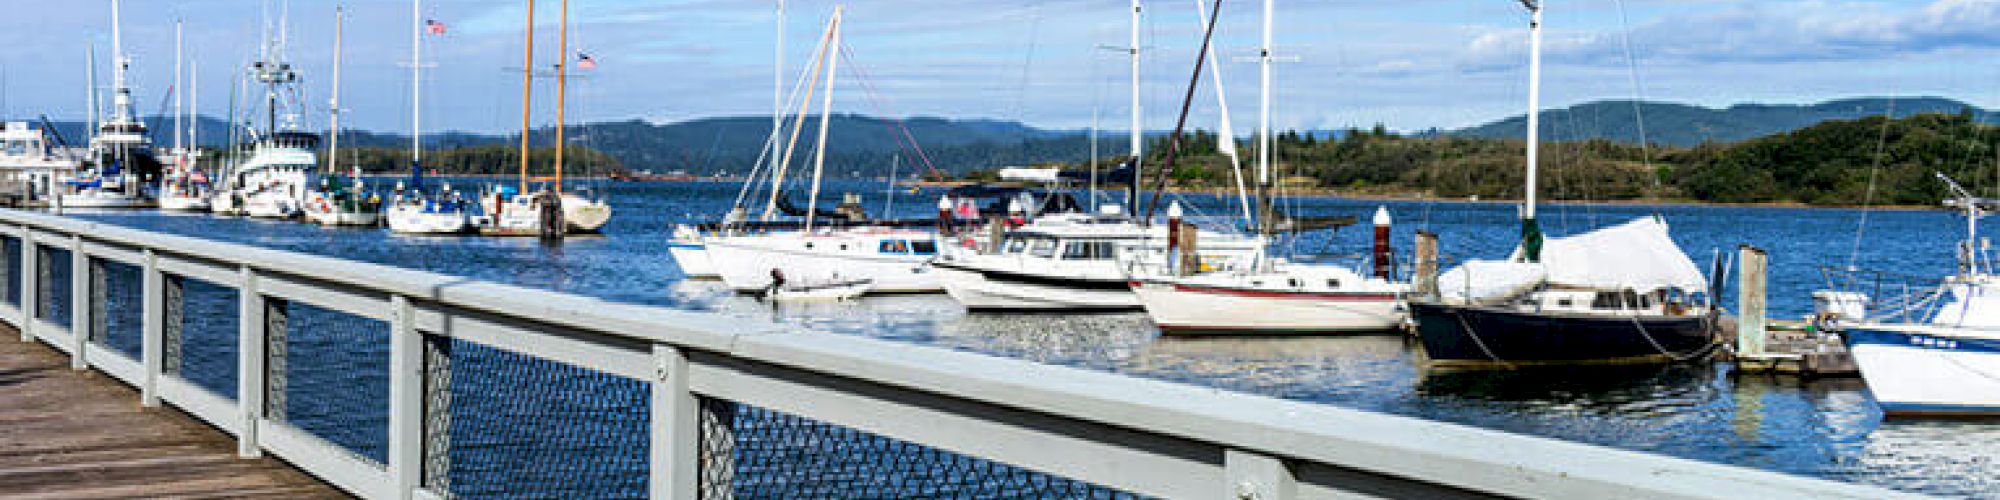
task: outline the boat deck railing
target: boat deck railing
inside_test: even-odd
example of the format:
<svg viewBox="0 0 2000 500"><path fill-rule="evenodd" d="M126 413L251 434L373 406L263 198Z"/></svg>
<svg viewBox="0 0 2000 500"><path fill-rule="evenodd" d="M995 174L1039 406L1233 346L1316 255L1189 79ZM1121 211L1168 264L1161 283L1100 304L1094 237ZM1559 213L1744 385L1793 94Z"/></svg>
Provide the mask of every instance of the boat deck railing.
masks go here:
<svg viewBox="0 0 2000 500"><path fill-rule="evenodd" d="M171 405L234 437L240 456L274 455L356 496L367 498L447 498L452 496L723 498L921 497L1208 498L1271 499L1370 496L1408 497L1887 498L1898 494L1869 487L1061 366L857 336L822 333L740 316L616 303L421 271L145 231L37 213L0 210L0 319L70 355L74 368L96 370L136 388L144 405Z"/></svg>

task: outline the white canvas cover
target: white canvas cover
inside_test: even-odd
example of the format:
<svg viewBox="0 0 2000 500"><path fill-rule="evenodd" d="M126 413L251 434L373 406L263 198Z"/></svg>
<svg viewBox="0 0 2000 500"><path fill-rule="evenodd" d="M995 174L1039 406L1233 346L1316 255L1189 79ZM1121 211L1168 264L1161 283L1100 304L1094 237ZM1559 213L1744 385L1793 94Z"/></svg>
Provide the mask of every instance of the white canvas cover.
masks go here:
<svg viewBox="0 0 2000 500"><path fill-rule="evenodd" d="M1482 302L1511 297L1530 290L1542 283L1545 277L1543 264L1503 261L1473 260L1440 275L1438 279L1438 293L1450 302Z"/></svg>
<svg viewBox="0 0 2000 500"><path fill-rule="evenodd" d="M1643 217L1626 223L1568 237L1546 239L1540 260L1545 269L1547 283L1595 289L1629 289L1642 293L1674 288L1690 291L1706 290L1707 284L1702 272L1669 236L1667 223L1653 217ZM1518 248L1514 254L1515 259L1521 254Z"/></svg>

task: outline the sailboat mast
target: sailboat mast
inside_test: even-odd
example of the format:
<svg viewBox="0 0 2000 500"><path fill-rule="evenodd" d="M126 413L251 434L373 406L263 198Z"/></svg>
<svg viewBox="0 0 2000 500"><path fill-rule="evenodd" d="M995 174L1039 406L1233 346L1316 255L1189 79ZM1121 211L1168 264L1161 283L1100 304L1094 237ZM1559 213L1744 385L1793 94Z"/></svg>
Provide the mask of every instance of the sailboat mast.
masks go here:
<svg viewBox="0 0 2000 500"><path fill-rule="evenodd" d="M1140 90L1141 80L1141 54L1140 37L1142 5L1140 0L1131 0L1130 41L1128 48L1130 71L1130 147L1133 169L1133 179L1128 181L1130 197L1127 204L1137 204L1139 199L1140 181L1143 177L1143 140L1141 94Z"/></svg>
<svg viewBox="0 0 2000 500"><path fill-rule="evenodd" d="M832 26L831 22L814 50L815 57L808 72L809 79L805 87L806 94L801 102L801 110L792 117L793 121L788 137L783 146L782 153L771 178L771 187L766 206L761 216L761 220L770 221L778 211L777 200L783 195L782 188L793 154L813 97L816 95L821 68L828 56L825 50L832 36Z"/></svg>
<svg viewBox="0 0 2000 500"><path fill-rule="evenodd" d="M421 80L422 58L421 44L425 26L421 13L422 0L412 0L412 87L412 104L411 108L412 132L412 169L421 169L421 153L422 149L421 128Z"/></svg>
<svg viewBox="0 0 2000 500"><path fill-rule="evenodd" d="M1531 13L1530 38L1531 43L1527 126L1525 203L1522 211L1523 225L1523 255L1528 262L1538 262L1542 236L1536 219L1539 134L1539 111L1541 72L1542 16L1542 0L1521 0Z"/></svg>
<svg viewBox="0 0 2000 500"><path fill-rule="evenodd" d="M528 119L535 111L527 107L534 103L534 0L528 0L528 29L520 63L520 194L528 194L528 133L532 124L528 124Z"/></svg>
<svg viewBox="0 0 2000 500"><path fill-rule="evenodd" d="M821 189L825 159L825 153L830 123L831 103L837 67L840 59L840 42L842 17L844 6L836 5L831 22L828 46L823 56L827 66L817 144L815 154L813 179L808 200L805 229L808 234L812 231L816 215L816 201Z"/></svg>
<svg viewBox="0 0 2000 500"><path fill-rule="evenodd" d="M1273 179L1271 168L1274 144L1271 127L1271 115L1273 68L1273 31L1275 11L1274 0L1265 0L1262 25L1262 43L1259 56L1260 72L1260 110L1259 115L1257 178L1256 184L1258 207L1255 219L1259 234L1269 234L1271 229L1272 203L1270 191Z"/></svg>
<svg viewBox="0 0 2000 500"><path fill-rule="evenodd" d="M520 153L519 168L519 193L526 196L528 189L531 119L532 84L534 65L535 0L527 0L527 22L526 26L523 71Z"/></svg>
<svg viewBox="0 0 2000 500"><path fill-rule="evenodd" d="M333 49L333 66L331 72L331 92L329 114L330 118L328 159L327 172L331 174L337 173L340 127L341 103L340 105L342 53L344 22L344 8L337 7L335 17L335 39Z"/></svg>
<svg viewBox="0 0 2000 500"><path fill-rule="evenodd" d="M189 61L189 70L187 81L189 88L188 96L189 106L186 111L187 123L187 147L199 151L199 120L200 116L198 96L199 66L198 61ZM192 160L195 156L190 154ZM190 163L190 168L194 165Z"/></svg>
<svg viewBox="0 0 2000 500"><path fill-rule="evenodd" d="M176 20L175 27L175 42L174 83L170 88L173 93L173 150L177 156L176 167L185 154L182 141L183 122L182 117L184 101L182 83L185 76L182 67L183 45L183 24L180 20Z"/></svg>
<svg viewBox="0 0 2000 500"><path fill-rule="evenodd" d="M95 43L90 43L87 54L87 102L90 124L90 133L94 134L101 126L100 105L99 101L101 97L98 90L95 50Z"/></svg>
<svg viewBox="0 0 2000 500"><path fill-rule="evenodd" d="M561 0L561 10L559 28L559 61L556 67L557 73L557 94L555 144L554 158L555 162L553 186L553 192L560 194L563 189L564 153L566 148L565 131L566 94L568 61L571 56L568 49L568 0Z"/></svg>

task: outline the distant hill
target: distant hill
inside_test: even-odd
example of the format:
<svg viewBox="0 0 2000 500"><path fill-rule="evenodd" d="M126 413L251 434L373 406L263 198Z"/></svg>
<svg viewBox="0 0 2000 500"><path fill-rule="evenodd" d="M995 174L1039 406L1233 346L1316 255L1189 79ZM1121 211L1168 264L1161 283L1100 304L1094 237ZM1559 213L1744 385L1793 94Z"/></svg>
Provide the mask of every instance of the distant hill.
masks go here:
<svg viewBox="0 0 2000 500"><path fill-rule="evenodd" d="M1970 108L1983 123L2000 123L2000 118L1985 110L1957 100L1935 97L1893 98L1872 97L1837 100L1808 105L1740 104L1720 109L1661 102L1641 102L1637 108L1644 114L1647 139L1652 142L1678 146L1689 146L1705 142L1736 142L1797 130L1831 120L1849 120L1882 115L1893 105L1895 117L1901 118L1923 113L1956 113ZM1600 139L1636 144L1640 139L1633 100L1606 100L1576 105L1566 109L1546 110L1541 113L1543 138L1553 141ZM1498 121L1446 133L1464 137L1518 139L1526 136L1525 114Z"/></svg>

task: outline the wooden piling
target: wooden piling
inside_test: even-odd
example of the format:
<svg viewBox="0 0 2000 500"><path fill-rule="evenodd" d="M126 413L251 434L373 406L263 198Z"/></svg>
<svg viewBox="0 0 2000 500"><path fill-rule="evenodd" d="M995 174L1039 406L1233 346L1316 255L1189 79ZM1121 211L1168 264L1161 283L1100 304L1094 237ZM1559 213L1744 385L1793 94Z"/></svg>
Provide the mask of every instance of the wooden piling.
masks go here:
<svg viewBox="0 0 2000 500"><path fill-rule="evenodd" d="M1416 232L1415 249L1415 283L1416 293L1422 296L1430 297L1438 295L1437 282L1439 269L1437 239L1437 234L1424 230L1420 230Z"/></svg>

